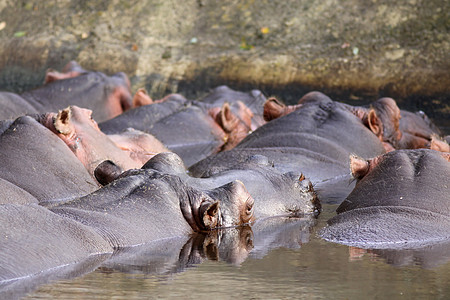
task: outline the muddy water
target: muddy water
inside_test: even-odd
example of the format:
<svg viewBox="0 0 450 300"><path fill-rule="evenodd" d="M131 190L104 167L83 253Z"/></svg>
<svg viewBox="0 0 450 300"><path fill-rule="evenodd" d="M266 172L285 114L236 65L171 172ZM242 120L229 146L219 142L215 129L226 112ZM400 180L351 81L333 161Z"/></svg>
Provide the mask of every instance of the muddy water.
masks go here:
<svg viewBox="0 0 450 300"><path fill-rule="evenodd" d="M392 299L448 299L450 295L450 246L433 247L420 252L403 251L386 253L368 253L364 251L326 242L317 237L316 233L334 213L335 206L326 205L318 220L272 220L265 224L255 225L251 233L247 232L236 242L221 240L225 246L205 254L212 245L211 240L199 247L184 247L172 252L169 245L162 247L156 256L144 255L150 251L135 251L141 255L128 255L126 259L117 259L115 263L105 264L94 271L72 279L65 279L41 285L26 295L25 299L166 299L170 298L201 299L211 298L220 299Z"/></svg>

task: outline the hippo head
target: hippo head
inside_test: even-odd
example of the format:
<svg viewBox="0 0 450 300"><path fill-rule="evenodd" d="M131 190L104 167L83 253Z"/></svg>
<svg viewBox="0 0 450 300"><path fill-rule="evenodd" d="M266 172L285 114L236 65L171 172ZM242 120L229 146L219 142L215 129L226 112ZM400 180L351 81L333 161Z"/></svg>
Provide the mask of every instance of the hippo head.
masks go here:
<svg viewBox="0 0 450 300"><path fill-rule="evenodd" d="M63 140L75 155L83 164L92 176L95 169L99 163L105 160L111 160L124 169L135 168L142 166L142 162L131 158L129 154L124 151L111 139L100 130L97 124L91 117L92 111L87 109L82 108L75 106L70 106L56 113L49 113L40 118L40 122L52 131Z"/></svg>
<svg viewBox="0 0 450 300"><path fill-rule="evenodd" d="M219 187L205 192L201 192L193 189L188 189L188 198L180 198L180 206L184 217L194 231L198 232L210 230L216 228L221 228L238 226L249 223L253 221L253 211L254 201L241 181L237 180Z"/></svg>
<svg viewBox="0 0 450 300"><path fill-rule="evenodd" d="M222 150L227 150L231 149L247 136L250 131L257 128L252 128L252 122L253 114L251 110L241 101L237 101L232 103L225 102L220 109L218 108L213 108L209 110L209 113L224 132L226 136L224 145Z"/></svg>
<svg viewBox="0 0 450 300"><path fill-rule="evenodd" d="M394 150L387 146L390 145L394 148L397 148L400 140L402 136L402 133L399 128L399 124L401 116L400 111L394 99L390 98L382 98L372 103L371 108L368 113L367 120L368 126L373 133L383 142L389 144L384 146L388 150Z"/></svg>

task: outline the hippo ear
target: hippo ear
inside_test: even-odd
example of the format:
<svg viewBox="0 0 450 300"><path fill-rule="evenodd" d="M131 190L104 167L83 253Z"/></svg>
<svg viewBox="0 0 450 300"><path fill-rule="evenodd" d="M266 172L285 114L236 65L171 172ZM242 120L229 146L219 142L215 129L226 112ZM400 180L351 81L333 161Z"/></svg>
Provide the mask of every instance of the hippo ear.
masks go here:
<svg viewBox="0 0 450 300"><path fill-rule="evenodd" d="M446 141L439 139L439 137L435 135L432 135L432 136L429 147L430 149L442 152L450 152L450 147L448 143Z"/></svg>
<svg viewBox="0 0 450 300"><path fill-rule="evenodd" d="M450 161L450 153L444 152L441 153L441 154L443 158L447 160L449 163Z"/></svg>
<svg viewBox="0 0 450 300"><path fill-rule="evenodd" d="M153 104L154 102L149 96L147 92L144 88L140 88L136 93L133 98L132 103L132 107L138 107L146 105Z"/></svg>
<svg viewBox="0 0 450 300"><path fill-rule="evenodd" d="M48 69L47 69L44 81L44 84L46 84L57 80L61 78L61 73L60 73L55 70L50 68Z"/></svg>
<svg viewBox="0 0 450 300"><path fill-rule="evenodd" d="M69 106L63 110L59 111L54 121L54 126L57 131L62 134L67 135L73 132L73 127L71 122L71 118L72 114L71 107Z"/></svg>
<svg viewBox="0 0 450 300"><path fill-rule="evenodd" d="M94 175L97 180L100 184L104 186L110 183L114 180L121 174L123 173L123 169L115 164L115 163L109 160L105 160L96 167L94 171Z"/></svg>
<svg viewBox="0 0 450 300"><path fill-rule="evenodd" d="M381 121L378 117L374 109L370 109L369 113L368 114L368 124L370 129L377 137L381 137L383 134L383 130Z"/></svg>
<svg viewBox="0 0 450 300"><path fill-rule="evenodd" d="M275 98L272 97L267 100L264 104L264 109L263 114L264 120L268 122L281 116L282 116L285 105Z"/></svg>
<svg viewBox="0 0 450 300"><path fill-rule="evenodd" d="M219 121L219 125L221 125L225 132L232 132L235 127L236 127L237 123L237 118L231 110L230 106L228 102L225 102L222 106L218 116L219 118L218 123Z"/></svg>
<svg viewBox="0 0 450 300"><path fill-rule="evenodd" d="M354 178L359 179L363 178L368 172L369 170L369 163L368 161L356 156L357 155L351 155L350 158L350 167L352 175Z"/></svg>

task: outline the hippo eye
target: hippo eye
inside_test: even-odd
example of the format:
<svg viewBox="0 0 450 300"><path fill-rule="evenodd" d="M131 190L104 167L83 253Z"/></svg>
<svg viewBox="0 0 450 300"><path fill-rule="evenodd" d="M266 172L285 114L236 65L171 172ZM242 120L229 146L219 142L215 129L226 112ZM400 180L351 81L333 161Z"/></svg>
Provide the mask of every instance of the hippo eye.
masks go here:
<svg viewBox="0 0 450 300"><path fill-rule="evenodd" d="M249 197L246 202L246 214L251 216L252 212L254 206L254 202L253 198Z"/></svg>

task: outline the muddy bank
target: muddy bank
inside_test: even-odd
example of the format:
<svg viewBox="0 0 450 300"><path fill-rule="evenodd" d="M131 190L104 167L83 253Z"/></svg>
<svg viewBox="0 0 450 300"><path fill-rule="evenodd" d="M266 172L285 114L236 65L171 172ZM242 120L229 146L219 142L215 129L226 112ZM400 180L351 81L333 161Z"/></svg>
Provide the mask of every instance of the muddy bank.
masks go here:
<svg viewBox="0 0 450 300"><path fill-rule="evenodd" d="M154 99L170 92L179 92L194 97L217 85L226 84L239 89L259 88L269 95L277 95L287 102L293 102L306 92L317 89L351 102L365 101L381 96L391 96L408 106L417 109L432 107L438 118L450 115L450 3L444 0L402 0L394 2L385 0L265 1L244 0L132 1L111 0L93 1L0 1L0 89L19 91L41 84L46 68L61 68L68 60L77 60L86 68L111 73L123 71L132 79L133 89L145 86Z"/></svg>

